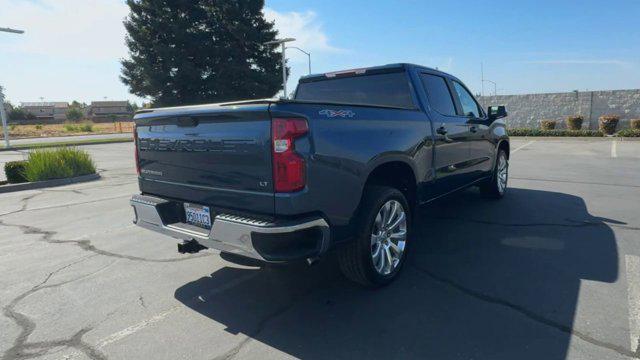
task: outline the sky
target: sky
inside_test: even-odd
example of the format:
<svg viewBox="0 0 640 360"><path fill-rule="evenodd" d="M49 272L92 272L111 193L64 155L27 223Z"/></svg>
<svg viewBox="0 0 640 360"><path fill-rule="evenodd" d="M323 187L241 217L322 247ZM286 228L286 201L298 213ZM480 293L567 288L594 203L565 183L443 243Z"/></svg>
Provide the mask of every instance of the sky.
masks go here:
<svg viewBox="0 0 640 360"><path fill-rule="evenodd" d="M485 78L496 83L484 82L484 94L510 94L640 88L640 0L580 1L559 0L481 1L466 0L450 1L409 1L267 0L264 12L267 19L274 21L282 37L295 37L297 41L290 44L311 52L312 72L316 73L401 62L411 62L440 69L459 77L476 93L483 92L481 67ZM127 56L122 22L129 10L122 0L0 0L0 26L26 30L24 35L0 33L0 86L4 87L7 98L14 103L33 101L80 101L128 99L139 103L143 100L129 93L127 87L120 82L120 59ZM291 48L287 53L292 71L288 84L289 90L294 88L298 78L308 72L307 56Z"/></svg>

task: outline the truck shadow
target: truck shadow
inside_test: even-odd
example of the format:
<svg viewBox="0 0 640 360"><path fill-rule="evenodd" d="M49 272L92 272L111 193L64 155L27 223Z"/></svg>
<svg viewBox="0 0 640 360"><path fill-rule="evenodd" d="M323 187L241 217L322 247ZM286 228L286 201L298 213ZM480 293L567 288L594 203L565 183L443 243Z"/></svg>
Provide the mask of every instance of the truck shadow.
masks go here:
<svg viewBox="0 0 640 360"><path fill-rule="evenodd" d="M358 288L342 278L333 256L313 267L299 266L283 269L258 269L231 265L212 274L189 283L176 290L175 297L193 310L225 326L227 331L246 335L252 341L242 341L234 348L220 351L223 356L250 351L263 357L282 357L281 353L259 351L264 345L298 358L335 358L562 359L566 356L573 327L581 279L612 283L617 279L618 257L614 233L607 224L619 222L591 216L581 198L563 193L512 188L502 201L485 201L473 190L466 191L435 204L420 209L416 217L412 249L402 276L390 286L375 291ZM223 292L216 290L241 277L243 281Z"/></svg>

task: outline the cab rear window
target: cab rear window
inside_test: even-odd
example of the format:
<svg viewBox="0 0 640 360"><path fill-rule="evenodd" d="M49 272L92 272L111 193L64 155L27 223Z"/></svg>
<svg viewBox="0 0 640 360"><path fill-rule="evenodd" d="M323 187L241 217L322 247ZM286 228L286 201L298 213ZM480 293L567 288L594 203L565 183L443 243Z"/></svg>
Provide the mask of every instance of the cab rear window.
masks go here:
<svg viewBox="0 0 640 360"><path fill-rule="evenodd" d="M408 79L405 72L387 73L355 76L351 77L328 78L320 80L299 83L295 96L296 100L364 105L380 106L411 109L415 108L412 98Z"/></svg>

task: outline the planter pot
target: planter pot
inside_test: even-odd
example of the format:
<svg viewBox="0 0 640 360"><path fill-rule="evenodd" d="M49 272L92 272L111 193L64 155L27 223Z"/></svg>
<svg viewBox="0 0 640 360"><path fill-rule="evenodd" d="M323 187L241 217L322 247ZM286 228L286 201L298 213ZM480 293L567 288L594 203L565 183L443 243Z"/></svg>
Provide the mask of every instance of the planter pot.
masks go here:
<svg viewBox="0 0 640 360"><path fill-rule="evenodd" d="M611 135L615 133L619 120L618 118L610 117L601 117L599 120L599 129L603 132L608 135Z"/></svg>

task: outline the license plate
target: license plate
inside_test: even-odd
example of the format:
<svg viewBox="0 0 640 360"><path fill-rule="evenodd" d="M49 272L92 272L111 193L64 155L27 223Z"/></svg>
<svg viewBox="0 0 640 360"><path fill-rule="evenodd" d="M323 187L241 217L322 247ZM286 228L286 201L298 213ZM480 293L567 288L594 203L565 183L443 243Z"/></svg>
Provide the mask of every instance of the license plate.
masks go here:
<svg viewBox="0 0 640 360"><path fill-rule="evenodd" d="M211 216L209 207L195 204L184 203L185 213L187 223L195 225L201 227L209 229L211 228Z"/></svg>

